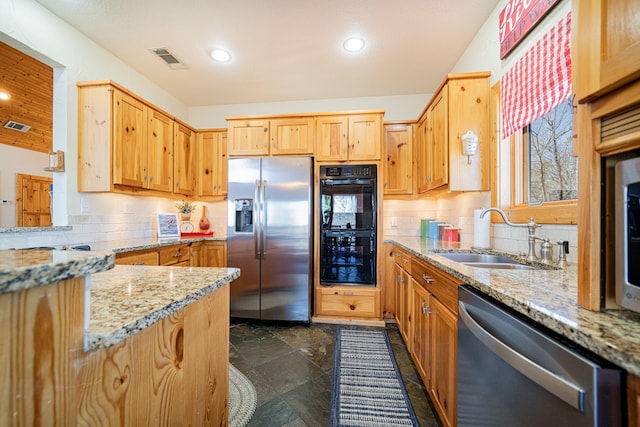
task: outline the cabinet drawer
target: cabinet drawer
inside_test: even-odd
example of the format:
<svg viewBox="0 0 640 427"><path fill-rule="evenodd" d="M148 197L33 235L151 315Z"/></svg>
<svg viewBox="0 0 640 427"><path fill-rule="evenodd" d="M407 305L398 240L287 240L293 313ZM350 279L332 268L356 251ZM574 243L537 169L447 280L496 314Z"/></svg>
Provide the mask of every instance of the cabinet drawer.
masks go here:
<svg viewBox="0 0 640 427"><path fill-rule="evenodd" d="M412 275L418 284L438 299L442 304L457 314L458 287L460 280L455 278L433 266L425 262L414 259L412 266Z"/></svg>
<svg viewBox="0 0 640 427"><path fill-rule="evenodd" d="M154 251L150 252L146 252L140 253L136 252L128 254L116 254L116 258L115 263L118 265L142 265L155 266L159 265L159 259L158 252Z"/></svg>
<svg viewBox="0 0 640 427"><path fill-rule="evenodd" d="M190 253L189 249L187 245L177 245L159 249L159 265L171 265L182 262L190 260Z"/></svg>
<svg viewBox="0 0 640 427"><path fill-rule="evenodd" d="M320 296L318 306L320 315L324 315L348 317L367 317L365 318L377 317L376 302L376 291L367 292L366 290L346 290L330 289L320 289L319 296Z"/></svg>
<svg viewBox="0 0 640 427"><path fill-rule="evenodd" d="M393 253L394 262L406 271L411 273L412 260L412 256L406 252L402 250L395 247Z"/></svg>

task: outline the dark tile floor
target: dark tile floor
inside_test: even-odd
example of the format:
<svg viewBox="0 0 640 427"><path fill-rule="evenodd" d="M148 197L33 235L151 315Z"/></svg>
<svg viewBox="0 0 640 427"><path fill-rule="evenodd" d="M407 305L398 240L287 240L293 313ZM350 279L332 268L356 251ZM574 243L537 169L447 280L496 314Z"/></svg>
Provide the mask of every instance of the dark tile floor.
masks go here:
<svg viewBox="0 0 640 427"><path fill-rule="evenodd" d="M313 324L309 326L297 324L280 324L232 320L230 332L230 362L248 377L256 388L258 397L257 408L249 426L327 426L330 410L332 371L337 325L325 324ZM395 324L386 324L391 344L414 410L421 426L437 427L441 426L423 385Z"/></svg>

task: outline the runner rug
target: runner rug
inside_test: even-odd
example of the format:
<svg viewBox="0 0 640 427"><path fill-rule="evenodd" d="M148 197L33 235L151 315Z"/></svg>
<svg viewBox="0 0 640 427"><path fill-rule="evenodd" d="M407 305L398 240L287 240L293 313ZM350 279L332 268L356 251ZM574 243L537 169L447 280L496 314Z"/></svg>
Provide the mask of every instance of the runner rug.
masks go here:
<svg viewBox="0 0 640 427"><path fill-rule="evenodd" d="M229 427L245 427L252 417L256 408L257 400L257 393L252 383L237 369L233 365L229 364L229 381L228 410L229 414L228 419L228 423Z"/></svg>
<svg viewBox="0 0 640 427"><path fill-rule="evenodd" d="M337 332L333 373L330 426L334 427L359 426L419 426L409 399L390 345L389 339L385 330L371 330L339 328Z"/></svg>

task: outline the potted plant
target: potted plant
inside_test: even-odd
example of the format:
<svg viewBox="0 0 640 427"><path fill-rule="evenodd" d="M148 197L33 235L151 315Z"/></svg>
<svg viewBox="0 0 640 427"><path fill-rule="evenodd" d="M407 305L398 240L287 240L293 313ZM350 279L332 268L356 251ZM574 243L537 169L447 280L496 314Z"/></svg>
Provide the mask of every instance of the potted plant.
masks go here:
<svg viewBox="0 0 640 427"><path fill-rule="evenodd" d="M178 210L180 214L180 219L183 221L189 221L190 219L191 213L196 210L196 205L192 202L184 200L180 202L175 204L175 205Z"/></svg>

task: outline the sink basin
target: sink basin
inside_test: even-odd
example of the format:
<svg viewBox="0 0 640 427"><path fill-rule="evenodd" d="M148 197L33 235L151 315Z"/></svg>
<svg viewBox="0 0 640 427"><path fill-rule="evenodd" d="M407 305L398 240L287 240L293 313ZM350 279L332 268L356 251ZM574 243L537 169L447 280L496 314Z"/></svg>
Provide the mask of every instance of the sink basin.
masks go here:
<svg viewBox="0 0 640 427"><path fill-rule="evenodd" d="M488 254L468 253L438 253L437 255L468 266L479 268L502 269L539 269L536 267L519 263L517 260L504 256Z"/></svg>

